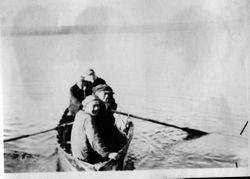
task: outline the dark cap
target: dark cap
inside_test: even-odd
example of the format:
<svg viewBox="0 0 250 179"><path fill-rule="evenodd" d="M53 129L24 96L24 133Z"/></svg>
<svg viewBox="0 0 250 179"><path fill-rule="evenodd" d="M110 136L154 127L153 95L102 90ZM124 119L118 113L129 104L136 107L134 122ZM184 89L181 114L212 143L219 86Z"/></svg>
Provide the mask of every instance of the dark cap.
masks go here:
<svg viewBox="0 0 250 179"><path fill-rule="evenodd" d="M96 74L94 73L96 72L92 69L88 69L86 73L87 75L88 76Z"/></svg>
<svg viewBox="0 0 250 179"><path fill-rule="evenodd" d="M81 75L80 77L80 81L84 81L85 80L85 76Z"/></svg>
<svg viewBox="0 0 250 179"><path fill-rule="evenodd" d="M97 86L93 88L93 93L95 94L97 92L104 91L105 92L114 94L113 89L109 86L105 84L99 84L101 85L97 85Z"/></svg>

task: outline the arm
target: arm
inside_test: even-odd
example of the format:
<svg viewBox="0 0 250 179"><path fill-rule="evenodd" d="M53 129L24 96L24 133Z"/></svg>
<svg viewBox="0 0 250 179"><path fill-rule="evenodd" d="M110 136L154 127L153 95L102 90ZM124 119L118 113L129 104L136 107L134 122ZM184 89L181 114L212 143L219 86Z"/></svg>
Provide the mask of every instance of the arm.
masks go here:
<svg viewBox="0 0 250 179"><path fill-rule="evenodd" d="M70 89L71 99L73 97L74 98L79 102L83 102L81 101L85 98L84 94L84 90L80 88L76 83L75 85L73 85Z"/></svg>
<svg viewBox="0 0 250 179"><path fill-rule="evenodd" d="M70 88L70 95L71 99L72 97L78 100L79 98L79 94L78 93L76 84L74 85Z"/></svg>
<svg viewBox="0 0 250 179"><path fill-rule="evenodd" d="M75 87L74 89L75 85L73 85L70 89L70 93L73 97L74 96L76 92L75 91Z"/></svg>
<svg viewBox="0 0 250 179"><path fill-rule="evenodd" d="M85 96L85 97L92 94L92 89L93 87L91 83L92 82L84 81L84 85L85 89L84 88Z"/></svg>

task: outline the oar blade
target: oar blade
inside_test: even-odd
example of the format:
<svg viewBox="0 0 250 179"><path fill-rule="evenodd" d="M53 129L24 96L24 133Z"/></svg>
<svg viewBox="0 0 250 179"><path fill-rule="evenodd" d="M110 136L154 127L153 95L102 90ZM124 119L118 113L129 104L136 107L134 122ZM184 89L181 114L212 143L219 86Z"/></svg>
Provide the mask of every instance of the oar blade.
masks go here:
<svg viewBox="0 0 250 179"><path fill-rule="evenodd" d="M188 134L184 140L190 140L198 138L205 135L208 135L209 133L202 131L198 130L185 127L186 128L182 128L182 130L188 133Z"/></svg>

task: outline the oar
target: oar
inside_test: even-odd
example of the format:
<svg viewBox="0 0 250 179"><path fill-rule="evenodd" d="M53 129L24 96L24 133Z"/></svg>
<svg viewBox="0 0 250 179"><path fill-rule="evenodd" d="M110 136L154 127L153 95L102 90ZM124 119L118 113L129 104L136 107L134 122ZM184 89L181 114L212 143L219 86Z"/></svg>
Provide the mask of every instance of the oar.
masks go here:
<svg viewBox="0 0 250 179"><path fill-rule="evenodd" d="M71 125L74 123L70 122L72 123L66 123L59 125L56 127L42 131L30 134L27 134L16 137L11 138L7 139L4 140L4 143L7 142L18 140L20 139L29 137L37 135L44 133L50 132L51 131L56 130L67 125Z"/></svg>
<svg viewBox="0 0 250 179"><path fill-rule="evenodd" d="M185 140L192 139L200 137L204 135L206 135L209 133L202 131L198 130L185 127L181 127L171 124L164 123L153 119L142 117L135 115L119 111L113 110L114 113L122 115L131 117L145 121L146 121L154 123L161 125L162 125L175 128L182 130L188 133L187 138L186 136Z"/></svg>

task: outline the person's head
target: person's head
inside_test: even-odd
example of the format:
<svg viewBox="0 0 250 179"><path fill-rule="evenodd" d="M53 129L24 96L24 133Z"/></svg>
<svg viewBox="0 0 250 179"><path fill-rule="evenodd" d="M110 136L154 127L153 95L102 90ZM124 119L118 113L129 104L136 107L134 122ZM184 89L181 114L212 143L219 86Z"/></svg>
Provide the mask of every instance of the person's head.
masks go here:
<svg viewBox="0 0 250 179"><path fill-rule="evenodd" d="M94 82L94 81L97 77L94 70L92 69L88 69L86 73L86 80L91 81L89 82Z"/></svg>
<svg viewBox="0 0 250 179"><path fill-rule="evenodd" d="M83 84L84 80L85 82L85 77L84 76L80 76L79 80L77 81L77 85L81 88Z"/></svg>
<svg viewBox="0 0 250 179"><path fill-rule="evenodd" d="M83 100L82 105L85 112L90 114L92 116L96 116L100 114L101 108L101 103L100 98L99 100L96 96L92 95L90 96L88 96Z"/></svg>
<svg viewBox="0 0 250 179"><path fill-rule="evenodd" d="M111 87L105 84L103 84L96 86L93 90L93 94L97 96L98 98L104 102L109 102L112 97L113 99L113 95L114 93Z"/></svg>

